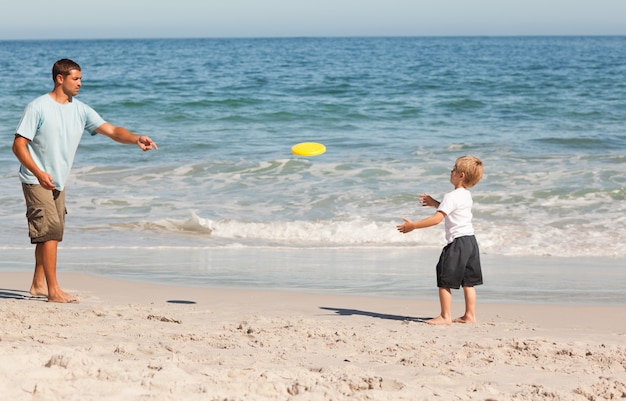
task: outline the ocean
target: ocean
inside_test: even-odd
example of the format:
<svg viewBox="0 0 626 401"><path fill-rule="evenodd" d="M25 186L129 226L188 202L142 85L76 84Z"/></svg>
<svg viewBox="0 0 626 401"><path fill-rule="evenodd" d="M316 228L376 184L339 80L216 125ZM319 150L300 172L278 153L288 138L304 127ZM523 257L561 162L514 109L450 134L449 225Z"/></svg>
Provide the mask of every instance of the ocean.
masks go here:
<svg viewBox="0 0 626 401"><path fill-rule="evenodd" d="M448 176L456 158L469 153L483 159L486 175L474 189L474 225L484 263L485 285L478 290L482 301L626 304L626 37L374 37L348 38L80 40L0 41L0 126L4 140L0 150L0 271L31 271L33 263L16 160L11 151L13 134L26 103L52 89L51 66L58 58L72 58L82 66L83 84L79 97L112 123L152 137L159 146L158 152L141 152L137 147L119 145L100 135L83 137L67 187L67 230L59 252L59 275L72 271L145 281L211 287L274 288L409 297L436 297L434 265L445 242L442 225L402 235L394 228L406 217L417 220L435 212L417 204L418 194L427 193L438 199L452 188ZM314 157L297 157L289 151L295 143L312 141L325 144L327 153Z"/></svg>

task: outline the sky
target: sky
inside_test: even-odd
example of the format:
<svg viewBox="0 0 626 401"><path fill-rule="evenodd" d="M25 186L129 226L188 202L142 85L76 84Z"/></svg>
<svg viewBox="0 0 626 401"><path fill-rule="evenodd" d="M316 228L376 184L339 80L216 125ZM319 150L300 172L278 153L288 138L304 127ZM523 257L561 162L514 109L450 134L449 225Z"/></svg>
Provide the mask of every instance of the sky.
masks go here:
<svg viewBox="0 0 626 401"><path fill-rule="evenodd" d="M626 0L340 0L84 0L80 2L58 2L47 0L7 0L0 9L0 40L49 39L174 38L274 37L326 36L501 36L524 35L626 35Z"/></svg>

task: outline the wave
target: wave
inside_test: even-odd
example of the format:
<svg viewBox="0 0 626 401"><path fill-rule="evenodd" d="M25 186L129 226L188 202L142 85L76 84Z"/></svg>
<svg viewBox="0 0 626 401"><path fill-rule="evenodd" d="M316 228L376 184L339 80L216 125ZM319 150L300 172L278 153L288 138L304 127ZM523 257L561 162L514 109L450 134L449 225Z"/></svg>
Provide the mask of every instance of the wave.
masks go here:
<svg viewBox="0 0 626 401"><path fill-rule="evenodd" d="M364 219L330 219L311 221L289 221L260 222L236 220L215 220L199 216L191 211L189 219L176 219L170 218L152 222L140 222L114 225L117 231L151 233L157 240L152 244L162 243L209 247L272 247L333 249L338 248L392 248L441 249L445 244L443 225L402 235L395 228L402 221L372 221ZM605 227L580 219L558 220L538 227L528 222L499 220L475 222L475 230L482 254L510 256L599 257L626 257L626 249L615 244L623 243L626 234L620 230L609 231Z"/></svg>

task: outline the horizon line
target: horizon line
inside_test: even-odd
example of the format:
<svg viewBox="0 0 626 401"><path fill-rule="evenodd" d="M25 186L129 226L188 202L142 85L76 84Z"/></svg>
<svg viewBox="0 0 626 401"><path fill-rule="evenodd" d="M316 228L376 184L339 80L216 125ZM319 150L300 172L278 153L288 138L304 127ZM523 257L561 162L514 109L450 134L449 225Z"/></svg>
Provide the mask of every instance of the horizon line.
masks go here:
<svg viewBox="0 0 626 401"><path fill-rule="evenodd" d="M268 39L321 39L378 38L539 38L543 37L564 38L587 37L591 38L596 37L626 37L626 34L492 34L452 34L448 35L442 34L432 35L304 35L282 36L197 36L165 37L110 37L78 38L0 38L0 42L19 41L96 41L100 40L104 41L121 40L245 40Z"/></svg>

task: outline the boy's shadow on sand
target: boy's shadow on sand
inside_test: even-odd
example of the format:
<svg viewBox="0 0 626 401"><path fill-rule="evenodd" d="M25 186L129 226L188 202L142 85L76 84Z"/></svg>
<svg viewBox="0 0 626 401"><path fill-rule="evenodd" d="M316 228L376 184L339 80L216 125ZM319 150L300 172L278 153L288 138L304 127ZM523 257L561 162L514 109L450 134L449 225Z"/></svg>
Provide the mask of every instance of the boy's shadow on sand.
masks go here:
<svg viewBox="0 0 626 401"><path fill-rule="evenodd" d="M43 296L32 296L28 291L9 289L4 289L0 288L0 299L7 299L28 300L32 300L47 301L47 297Z"/></svg>
<svg viewBox="0 0 626 401"><path fill-rule="evenodd" d="M390 320L405 321L418 322L422 323L427 320L431 319L431 317L414 317L397 315L385 314L373 312L354 309L337 308L329 307L319 307L323 310L333 311L337 314L341 316L348 316L357 315Z"/></svg>

